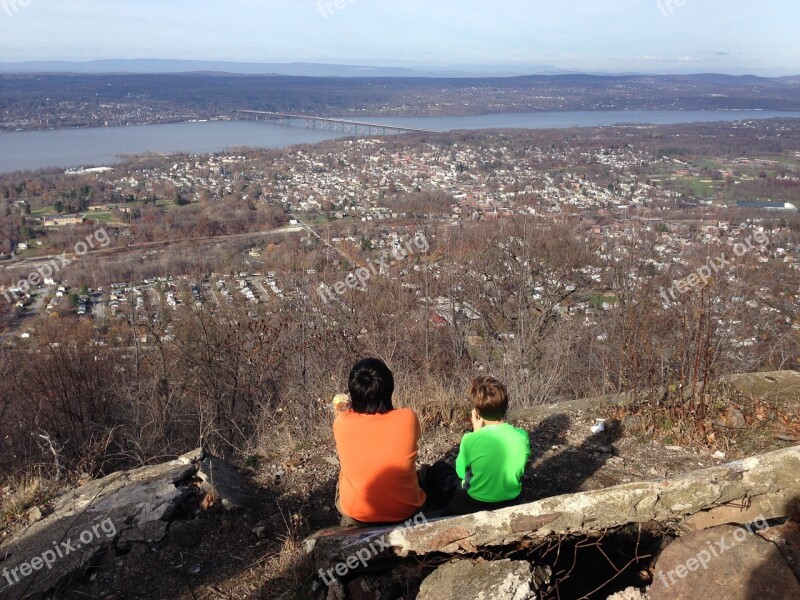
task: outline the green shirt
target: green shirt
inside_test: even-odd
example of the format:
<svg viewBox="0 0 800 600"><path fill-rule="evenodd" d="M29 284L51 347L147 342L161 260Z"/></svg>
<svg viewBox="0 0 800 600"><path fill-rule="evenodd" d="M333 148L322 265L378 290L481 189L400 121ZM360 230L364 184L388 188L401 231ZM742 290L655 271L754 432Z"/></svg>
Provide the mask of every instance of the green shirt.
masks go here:
<svg viewBox="0 0 800 600"><path fill-rule="evenodd" d="M526 464L531 454L528 432L505 423L493 425L485 426L476 432L466 433L462 439L456 462L456 472L462 480L462 486L472 498L485 502L501 502L515 499L521 492L521 481Z"/></svg>

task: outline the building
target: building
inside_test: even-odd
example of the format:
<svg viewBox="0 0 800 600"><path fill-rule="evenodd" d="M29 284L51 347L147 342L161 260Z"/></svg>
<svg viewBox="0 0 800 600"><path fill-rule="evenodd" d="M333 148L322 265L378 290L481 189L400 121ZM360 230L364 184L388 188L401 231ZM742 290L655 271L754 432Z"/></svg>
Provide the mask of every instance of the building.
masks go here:
<svg viewBox="0 0 800 600"><path fill-rule="evenodd" d="M798 209L794 204L787 202L784 203L767 201L737 201L737 208L754 209L772 211L781 211L797 213Z"/></svg>

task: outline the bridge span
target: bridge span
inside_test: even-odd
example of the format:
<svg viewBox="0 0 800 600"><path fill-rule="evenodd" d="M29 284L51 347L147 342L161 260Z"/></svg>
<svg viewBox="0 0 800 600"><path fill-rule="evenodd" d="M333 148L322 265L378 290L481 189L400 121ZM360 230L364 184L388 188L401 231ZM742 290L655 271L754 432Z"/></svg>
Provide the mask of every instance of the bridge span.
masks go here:
<svg viewBox="0 0 800 600"><path fill-rule="evenodd" d="M406 133L412 132L433 133L439 133L435 130L375 123L337 118L331 118L300 114L250 110L237 110L238 114L246 118L262 119L266 121L276 121L290 126L293 121L303 121L305 127L312 127L329 128L335 130L340 129L346 132L373 134Z"/></svg>

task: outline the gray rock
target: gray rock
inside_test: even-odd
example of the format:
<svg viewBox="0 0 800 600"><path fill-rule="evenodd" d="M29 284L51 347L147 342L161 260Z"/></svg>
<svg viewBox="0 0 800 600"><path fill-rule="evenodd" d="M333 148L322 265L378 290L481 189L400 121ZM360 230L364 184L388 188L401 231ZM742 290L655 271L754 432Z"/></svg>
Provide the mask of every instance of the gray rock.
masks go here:
<svg viewBox="0 0 800 600"><path fill-rule="evenodd" d="M537 597L532 585L533 572L530 564L524 561L515 561L506 559L497 561L484 561L456 560L439 567L423 581L416 600L463 600L467 598L477 600L532 600Z"/></svg>
<svg viewBox="0 0 800 600"><path fill-rule="evenodd" d="M203 458L203 450L196 450L167 463L116 473L88 483L66 493L54 503L52 512L0 546L0 561L4 570L0 582L0 600L18 600L30 597L38 597L54 589L56 597L81 572L103 554L116 546L155 542L164 538L169 518L184 499L197 492L191 483Z"/></svg>
<svg viewBox="0 0 800 600"><path fill-rule="evenodd" d="M527 539L541 539L553 535L598 532L632 523L679 523L688 528L704 529L711 519L724 518L724 522L746 523L762 513L766 519L787 516L789 498L800 497L800 445L665 479L630 483L594 490L545 498L534 502L497 510L444 519L421 520L408 526L338 529L319 532L304 541L304 550L312 556L317 568L326 568L346 559L360 548L379 547L381 557L431 554L469 555L481 548L513 545ZM746 503L760 512L753 514L743 507Z"/></svg>
<svg viewBox="0 0 800 600"><path fill-rule="evenodd" d="M768 529L760 531L759 535L774 543L800 582L800 519L796 514L793 519L779 526L773 526Z"/></svg>
<svg viewBox="0 0 800 600"><path fill-rule="evenodd" d="M637 588L633 587L629 587L622 591L616 593L608 597L607 600L648 600L648 595L644 592Z"/></svg>
<svg viewBox="0 0 800 600"><path fill-rule="evenodd" d="M251 491L237 470L232 466L221 459L210 456L200 463L197 475L202 481L201 487L206 492L213 495L215 502L220 502L226 510L240 509L252 506L254 502L254 497Z"/></svg>
<svg viewBox="0 0 800 600"><path fill-rule="evenodd" d="M265 529L266 531L266 526L260 525L253 528L252 531L257 537L261 538L265 537L264 535Z"/></svg>
<svg viewBox="0 0 800 600"><path fill-rule="evenodd" d="M647 423L644 417L640 415L635 415L627 414L622 419L622 426L625 431L639 431L645 428Z"/></svg>
<svg viewBox="0 0 800 600"><path fill-rule="evenodd" d="M730 525L725 525L686 535L673 542L662 552L655 565L653 582L649 590L650 600L688 600L697 598L735 600L790 600L800 598L800 584L775 545L747 529Z"/></svg>
<svg viewBox="0 0 800 600"><path fill-rule="evenodd" d="M123 530L118 537L116 544L117 548L127 550L131 548L134 543L155 543L161 541L166 535L168 522L160 520L143 522L140 526Z"/></svg>
<svg viewBox="0 0 800 600"><path fill-rule="evenodd" d="M734 407L729 407L725 413L725 422L728 427L735 429L746 429L748 426L743 413L738 409Z"/></svg>
<svg viewBox="0 0 800 600"><path fill-rule="evenodd" d="M42 518L42 514L39 507L33 507L28 511L27 515L29 522L34 523L38 521Z"/></svg>

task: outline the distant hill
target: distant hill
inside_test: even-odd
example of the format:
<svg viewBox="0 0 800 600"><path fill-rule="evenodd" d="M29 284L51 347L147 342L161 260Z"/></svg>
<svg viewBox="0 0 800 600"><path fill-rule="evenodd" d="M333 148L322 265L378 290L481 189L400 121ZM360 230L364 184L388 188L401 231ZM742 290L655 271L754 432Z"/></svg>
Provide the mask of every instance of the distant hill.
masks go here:
<svg viewBox="0 0 800 600"><path fill-rule="evenodd" d="M237 110L245 109L333 116L454 116L496 113L595 111L770 110L800 112L799 77L768 78L749 75L700 74L692 75L620 75L568 74L494 77L428 77L401 69L403 75L366 77L366 70L357 76L332 75L336 70L315 77L232 73L221 70L226 63L189 63L208 70L176 73L9 73L0 71L0 105L4 109L0 130L38 129L177 122L193 119L236 118ZM107 68L119 68L124 62L108 61ZM135 61L128 68L142 68L142 64Z"/></svg>
<svg viewBox="0 0 800 600"><path fill-rule="evenodd" d="M418 69L395 67L360 65L308 63L259 63L216 61L141 59L125 60L116 59L79 62L55 61L0 62L0 73L63 73L86 74L148 74L171 73L225 73L241 75L278 75L312 77L462 77L489 76L509 76L529 74L553 74L562 72L548 65L516 66L499 66L480 68L466 66L460 67L433 69Z"/></svg>
<svg viewBox="0 0 800 600"><path fill-rule="evenodd" d="M372 65L311 63L307 62L273 63L152 59L111 59L86 61L46 61L0 62L0 73L60 73L83 74L155 74L210 73L244 75L277 75L307 77L332 77L355 78L373 77L390 78L410 78L414 77L441 78L507 77L529 75L568 75L585 74L599 76L642 76L646 73L561 69L545 64L507 64L481 65L459 64L440 67L426 66L405 67ZM663 72L658 75L680 76L680 73ZM794 79L800 79L800 69L798 69ZM747 75L746 71L727 75Z"/></svg>

